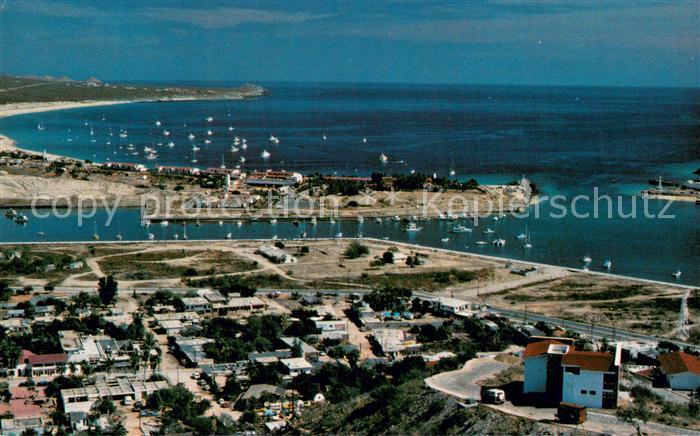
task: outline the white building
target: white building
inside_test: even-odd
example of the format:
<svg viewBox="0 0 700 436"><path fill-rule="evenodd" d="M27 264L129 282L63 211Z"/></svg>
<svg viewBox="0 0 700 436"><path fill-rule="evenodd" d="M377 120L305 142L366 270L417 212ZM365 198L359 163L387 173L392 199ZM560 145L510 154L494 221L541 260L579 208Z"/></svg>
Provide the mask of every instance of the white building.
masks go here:
<svg viewBox="0 0 700 436"><path fill-rule="evenodd" d="M575 350L570 340L544 340L528 344L524 352L524 387L523 392L543 402L556 404L561 401L574 403L593 408L615 408L617 404L619 373L621 362L621 352L619 346L614 355L602 352L588 352Z"/></svg>
<svg viewBox="0 0 700 436"><path fill-rule="evenodd" d="M313 370L313 366L305 359L303 357L294 358L280 359L280 363L284 366L288 374L292 377L296 377L302 374L309 374Z"/></svg>
<svg viewBox="0 0 700 436"><path fill-rule="evenodd" d="M184 311L189 312L206 313L211 311L211 305L205 298L199 297L194 297L186 298L188 297L180 299L184 308Z"/></svg>
<svg viewBox="0 0 700 436"><path fill-rule="evenodd" d="M673 352L673 353L660 354L659 358L661 370L665 376L668 386L673 389L684 390L696 390L700 385L700 359L696 356L682 352Z"/></svg>

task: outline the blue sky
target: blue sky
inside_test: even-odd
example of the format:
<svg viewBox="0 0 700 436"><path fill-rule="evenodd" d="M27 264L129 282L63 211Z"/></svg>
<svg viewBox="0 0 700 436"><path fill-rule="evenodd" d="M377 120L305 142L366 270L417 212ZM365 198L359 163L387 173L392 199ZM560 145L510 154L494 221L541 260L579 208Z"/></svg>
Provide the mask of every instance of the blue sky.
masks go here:
<svg viewBox="0 0 700 436"><path fill-rule="evenodd" d="M2 7L0 38L0 66L3 73L52 75L85 78L92 76L108 80L220 80L260 82L289 81L528 84L562 85L700 86L700 1L653 2L633 1L596 2L555 0L547 2L497 1L429 2L413 1L226 2L218 1L112 1L0 0Z"/></svg>

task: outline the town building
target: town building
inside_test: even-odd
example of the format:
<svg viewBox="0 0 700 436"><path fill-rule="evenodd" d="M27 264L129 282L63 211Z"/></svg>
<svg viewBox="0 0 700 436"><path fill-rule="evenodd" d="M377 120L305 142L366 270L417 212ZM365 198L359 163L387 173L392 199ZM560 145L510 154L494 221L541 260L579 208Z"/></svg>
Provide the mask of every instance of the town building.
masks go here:
<svg viewBox="0 0 700 436"><path fill-rule="evenodd" d="M18 377L30 375L34 377L63 375L66 372L68 360L68 356L64 353L40 354L36 354L28 350L22 350L22 354L14 371L14 375Z"/></svg>
<svg viewBox="0 0 700 436"><path fill-rule="evenodd" d="M679 351L679 352L666 353L659 355L660 369L665 378L666 384L672 389L696 391L700 386L700 358L694 355Z"/></svg>
<svg viewBox="0 0 700 436"><path fill-rule="evenodd" d="M211 305L205 298L199 297L184 297L179 299L182 305L183 311L188 312L195 312L199 314L208 313L212 311Z"/></svg>
<svg viewBox="0 0 700 436"><path fill-rule="evenodd" d="M294 358L280 359L280 363L285 370L288 375L292 377L297 377L298 375L311 373L314 367L307 360L302 357L298 357Z"/></svg>
<svg viewBox="0 0 700 436"><path fill-rule="evenodd" d="M90 412L95 402L102 398L109 398L115 401L120 401L128 397L134 401L145 401L149 395L161 389L169 388L168 382L164 381L144 382L135 377L120 377L114 378L98 377L95 381L94 385L90 385L78 388L66 389L62 389L60 393L64 409L64 413L79 412L91 413Z"/></svg>
<svg viewBox="0 0 700 436"><path fill-rule="evenodd" d="M309 361L313 361L318 360L320 353L316 348L312 346L300 339L295 337L281 337L280 340L282 342L291 349L299 345L302 353L302 357Z"/></svg>
<svg viewBox="0 0 700 436"><path fill-rule="evenodd" d="M572 341L564 339L545 339L528 344L523 354L524 362L524 392L536 401L548 404L557 404L562 401L574 403L593 408L615 408L617 404L618 389L621 360L621 352L618 346L614 355L606 352L592 352L575 350Z"/></svg>
<svg viewBox="0 0 700 436"><path fill-rule="evenodd" d="M417 342L414 335L401 329L379 328L372 330L372 335L381 348L383 352L394 359L399 359L406 356L420 353L423 345Z"/></svg>
<svg viewBox="0 0 700 436"><path fill-rule="evenodd" d="M275 263L294 263L298 260L295 257L289 254L284 250L280 248L270 245L263 245L256 250L255 253L258 254Z"/></svg>
<svg viewBox="0 0 700 436"><path fill-rule="evenodd" d="M284 171L278 171L266 170L268 171L260 172L256 171L248 175L246 179L246 184L250 186L261 187L287 187L297 185L303 181L303 176L299 173L295 173Z"/></svg>

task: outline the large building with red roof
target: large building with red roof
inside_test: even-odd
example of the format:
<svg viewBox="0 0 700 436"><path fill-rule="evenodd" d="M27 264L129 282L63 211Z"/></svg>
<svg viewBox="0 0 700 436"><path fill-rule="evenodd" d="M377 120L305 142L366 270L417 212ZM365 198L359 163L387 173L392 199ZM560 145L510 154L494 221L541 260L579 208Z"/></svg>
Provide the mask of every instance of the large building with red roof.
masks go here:
<svg viewBox="0 0 700 436"><path fill-rule="evenodd" d="M22 350L22 355L15 369L15 376L26 376L30 374L35 377L46 376L55 376L66 371L66 367L68 363L68 357L66 353L43 354L36 354L28 350Z"/></svg>
<svg viewBox="0 0 700 436"><path fill-rule="evenodd" d="M673 352L659 355L660 368L666 379L668 386L673 389L684 390L697 390L700 386L700 357L683 352Z"/></svg>
<svg viewBox="0 0 700 436"><path fill-rule="evenodd" d="M618 386L621 356L619 347L614 355L606 352L577 351L570 340L558 338L555 339L546 339L530 343L524 351L524 393L544 403L556 404L562 401L579 404L594 408L613 408L617 407Z"/></svg>

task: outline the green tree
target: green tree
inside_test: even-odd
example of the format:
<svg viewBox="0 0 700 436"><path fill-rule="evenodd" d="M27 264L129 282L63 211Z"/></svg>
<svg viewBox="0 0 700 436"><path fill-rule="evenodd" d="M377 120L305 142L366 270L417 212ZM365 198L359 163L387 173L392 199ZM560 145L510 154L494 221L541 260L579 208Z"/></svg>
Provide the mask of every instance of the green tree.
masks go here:
<svg viewBox="0 0 700 436"><path fill-rule="evenodd" d="M344 256L349 259L354 259L369 254L369 248L366 246L354 241L348 246L344 252Z"/></svg>
<svg viewBox="0 0 700 436"><path fill-rule="evenodd" d="M93 410L100 414L106 414L110 415L116 411L116 407L111 399L107 397L103 397L96 401L93 406Z"/></svg>
<svg viewBox="0 0 700 436"><path fill-rule="evenodd" d="M118 283L111 274L105 278L106 277L101 277L98 282L98 291L100 299L102 304L106 306L112 304L117 294L118 288Z"/></svg>
<svg viewBox="0 0 700 436"><path fill-rule="evenodd" d="M6 301L12 296L13 292L6 281L2 280L0 280L0 301Z"/></svg>

